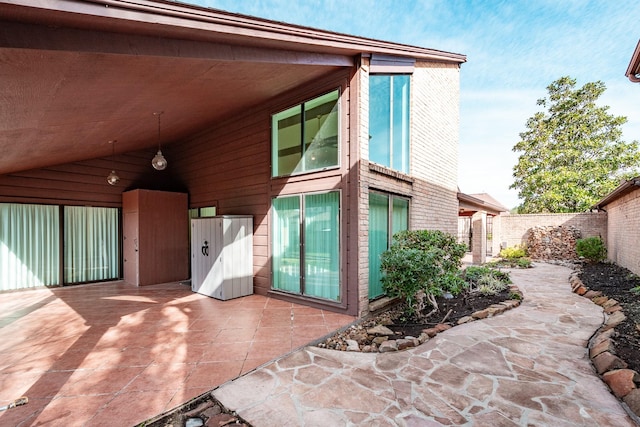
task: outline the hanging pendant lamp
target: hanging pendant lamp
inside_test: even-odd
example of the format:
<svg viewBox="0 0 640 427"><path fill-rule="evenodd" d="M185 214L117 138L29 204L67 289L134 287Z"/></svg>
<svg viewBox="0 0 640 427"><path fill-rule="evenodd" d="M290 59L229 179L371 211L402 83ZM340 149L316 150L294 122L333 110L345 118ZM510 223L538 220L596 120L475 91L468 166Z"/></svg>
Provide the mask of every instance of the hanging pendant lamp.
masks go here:
<svg viewBox="0 0 640 427"><path fill-rule="evenodd" d="M158 149L157 153L152 160L152 165L154 169L159 170L164 170L167 166L167 161L163 155L161 150L160 139L160 118L164 111L153 113L158 119Z"/></svg>
<svg viewBox="0 0 640 427"><path fill-rule="evenodd" d="M112 164L113 168L110 174L108 175L107 180L108 184L114 186L118 183L120 179L116 172L115 171L115 148L116 140L110 140L109 143L112 144Z"/></svg>

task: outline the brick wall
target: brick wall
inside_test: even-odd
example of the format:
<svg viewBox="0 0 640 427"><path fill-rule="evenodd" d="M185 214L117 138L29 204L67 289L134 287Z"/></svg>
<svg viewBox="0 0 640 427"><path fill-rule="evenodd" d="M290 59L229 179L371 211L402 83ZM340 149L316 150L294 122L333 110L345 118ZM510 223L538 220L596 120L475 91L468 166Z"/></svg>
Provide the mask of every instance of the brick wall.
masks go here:
<svg viewBox="0 0 640 427"><path fill-rule="evenodd" d="M527 230L535 226L573 226L580 230L583 237L600 236L606 243L607 239L607 214L603 212L591 212L587 213L557 214L534 214L512 215L502 215L494 219L494 244L499 245L505 241L507 247L525 244ZM499 222L498 227L495 227L495 222ZM499 249L493 253L498 254Z"/></svg>
<svg viewBox="0 0 640 427"><path fill-rule="evenodd" d="M363 67L360 73L361 102L359 111L360 137L360 159L359 260L359 304L361 316L368 314L368 286L369 276L368 231L369 227L368 200L369 192L373 190L410 197L410 229L437 229L456 235L458 207L457 194L457 171L459 132L459 68L454 65L430 63L416 63L411 84L411 146L410 175L406 175L369 163L368 98L369 86L368 59L363 57Z"/></svg>
<svg viewBox="0 0 640 427"><path fill-rule="evenodd" d="M607 242L608 258L617 264L630 270L636 274L640 274L640 188L639 188L609 204L605 207L608 213Z"/></svg>

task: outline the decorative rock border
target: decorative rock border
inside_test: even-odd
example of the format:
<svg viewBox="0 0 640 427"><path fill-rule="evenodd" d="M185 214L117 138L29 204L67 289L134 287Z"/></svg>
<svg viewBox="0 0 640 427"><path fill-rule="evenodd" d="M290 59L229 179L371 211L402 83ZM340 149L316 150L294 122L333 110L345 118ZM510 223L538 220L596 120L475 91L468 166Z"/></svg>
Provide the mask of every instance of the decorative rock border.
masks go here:
<svg viewBox="0 0 640 427"><path fill-rule="evenodd" d="M589 290L579 278L580 270L575 268L568 278L572 291L577 294L589 299L604 309L605 319L603 324L590 339L588 344L589 356L596 371L601 378L609 387L611 391L620 401L637 423L640 416L640 375L635 370L627 369L628 364L615 355L614 339L617 334L614 328L626 319L621 307L616 299L610 299L599 291Z"/></svg>
<svg viewBox="0 0 640 427"><path fill-rule="evenodd" d="M434 337L439 333L452 328L451 324L441 322L433 327L423 329L419 337L407 336L400 338L390 338L396 334L382 323L366 328L358 324L352 326L344 330L339 338L331 337L315 345L321 348L326 348L341 351L347 351L368 353L377 352L382 353L398 351L416 347ZM520 305L523 298L522 292L514 285L510 285L509 293L518 295L520 299L510 299L497 303L459 319L455 325L459 325L495 316ZM337 345L339 340L344 340L345 344L338 349ZM365 345L361 343L371 341L372 345ZM336 347L328 345L333 340Z"/></svg>

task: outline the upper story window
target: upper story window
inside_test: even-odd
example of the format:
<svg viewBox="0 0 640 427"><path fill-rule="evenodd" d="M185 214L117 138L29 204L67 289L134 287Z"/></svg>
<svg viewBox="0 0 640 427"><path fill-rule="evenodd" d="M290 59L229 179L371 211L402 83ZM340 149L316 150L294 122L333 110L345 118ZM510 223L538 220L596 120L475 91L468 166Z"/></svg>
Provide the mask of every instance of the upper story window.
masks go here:
<svg viewBox="0 0 640 427"><path fill-rule="evenodd" d="M369 160L398 171L409 174L409 143L410 137L409 133L410 117L410 84L411 76L404 74L395 74L391 75L371 75L369 82Z"/></svg>
<svg viewBox="0 0 640 427"><path fill-rule="evenodd" d="M283 176L320 170L339 166L339 89L331 92L285 110L272 116L272 176Z"/></svg>

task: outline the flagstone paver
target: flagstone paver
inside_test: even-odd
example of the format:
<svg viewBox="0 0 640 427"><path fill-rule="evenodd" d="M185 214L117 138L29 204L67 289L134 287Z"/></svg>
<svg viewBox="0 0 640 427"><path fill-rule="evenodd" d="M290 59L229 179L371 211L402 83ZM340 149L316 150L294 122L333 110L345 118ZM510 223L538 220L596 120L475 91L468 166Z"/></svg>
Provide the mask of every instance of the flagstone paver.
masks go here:
<svg viewBox="0 0 640 427"><path fill-rule="evenodd" d="M472 426L632 426L636 425L597 375L588 357L587 342L604 320L602 308L572 292L567 280L570 273L569 268L539 263L534 269L511 271L512 279L525 296L521 306L494 317L461 325L440 334L418 347L399 352L366 354L306 347L224 385L213 391L215 397L255 427L270 426L352 425L427 426L453 425Z"/></svg>

